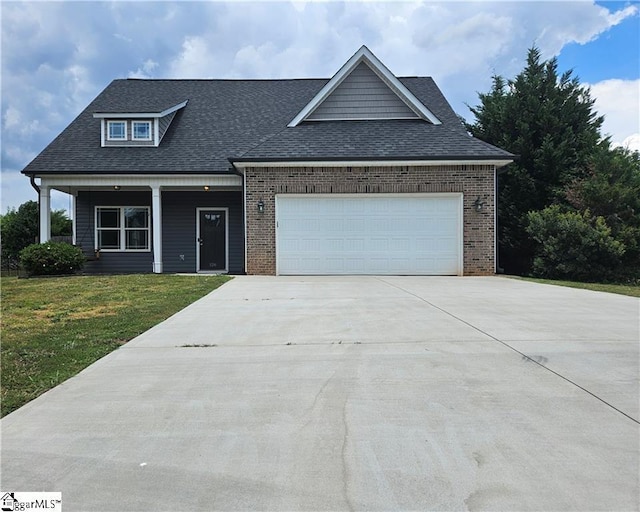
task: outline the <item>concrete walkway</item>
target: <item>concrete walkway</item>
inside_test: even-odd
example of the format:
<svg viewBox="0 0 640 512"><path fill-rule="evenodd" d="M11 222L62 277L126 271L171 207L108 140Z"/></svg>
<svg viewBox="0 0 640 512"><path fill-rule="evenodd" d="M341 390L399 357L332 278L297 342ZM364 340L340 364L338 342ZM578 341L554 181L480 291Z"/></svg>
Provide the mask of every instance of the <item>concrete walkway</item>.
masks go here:
<svg viewBox="0 0 640 512"><path fill-rule="evenodd" d="M336 277L239 277L2 420L2 491L62 491L63 510L639 510L639 377L640 301L633 298L498 278Z"/></svg>

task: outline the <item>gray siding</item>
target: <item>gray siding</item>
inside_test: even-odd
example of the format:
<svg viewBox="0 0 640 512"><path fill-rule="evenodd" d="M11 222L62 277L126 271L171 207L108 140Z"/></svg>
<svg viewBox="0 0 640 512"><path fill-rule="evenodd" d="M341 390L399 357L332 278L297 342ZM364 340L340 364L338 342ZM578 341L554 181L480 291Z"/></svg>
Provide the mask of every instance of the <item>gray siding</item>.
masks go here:
<svg viewBox="0 0 640 512"><path fill-rule="evenodd" d="M151 134L151 140L147 141L133 140L133 120L113 119L108 119L103 122L105 122L105 139L104 144L106 147L139 146L154 146L154 124L153 119L136 119L136 121L146 121L150 122L151 128L150 132ZM127 140L116 141L108 140L108 121L125 121L127 128Z"/></svg>
<svg viewBox="0 0 640 512"><path fill-rule="evenodd" d="M177 112L176 110L170 114L160 118L159 121L159 140L161 141Z"/></svg>
<svg viewBox="0 0 640 512"><path fill-rule="evenodd" d="M90 260L86 262L84 270L89 273L147 273L152 271L153 256L151 251L138 253L120 252L101 252L99 259L95 259L94 249L95 223L95 206L151 206L151 192L99 191L82 191L78 193L76 204L76 244L81 247Z"/></svg>
<svg viewBox="0 0 640 512"><path fill-rule="evenodd" d="M203 207L217 207L229 209L229 259L228 266L230 274L239 274L244 273L244 228L241 191L217 192L191 191L162 192L163 213L163 272L196 272L196 208Z"/></svg>
<svg viewBox="0 0 640 512"><path fill-rule="evenodd" d="M311 120L366 119L377 119L420 118L413 110L411 110L363 61L342 82L306 119Z"/></svg>

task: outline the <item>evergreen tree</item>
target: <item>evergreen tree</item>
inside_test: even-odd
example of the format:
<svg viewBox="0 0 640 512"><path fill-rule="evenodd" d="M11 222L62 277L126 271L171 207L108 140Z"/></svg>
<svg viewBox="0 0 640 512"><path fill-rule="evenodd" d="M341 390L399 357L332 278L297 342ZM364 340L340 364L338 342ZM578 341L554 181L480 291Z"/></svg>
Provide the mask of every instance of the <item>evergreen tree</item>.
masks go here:
<svg viewBox="0 0 640 512"><path fill-rule="evenodd" d="M600 139L600 128L603 120L594 110L594 102L587 88L583 87L570 71L558 74L556 58L542 62L540 52L536 47L529 49L525 69L511 81L495 75L490 93L479 94L480 105L469 108L475 117L475 123L466 126L472 135L518 155L518 159L507 167L498 180L498 213L499 263L508 273L528 273L531 268L535 244L526 231L529 211L541 210L554 203L566 203L565 187L575 180L586 176L590 158Z"/></svg>
<svg viewBox="0 0 640 512"><path fill-rule="evenodd" d="M588 166L588 174L583 178L574 180L566 189L566 196L570 205L580 211L589 211L595 216L600 216L605 219L613 237L625 246L625 251L618 274L618 279L640 279L640 153L627 150L622 148L610 149L606 142L598 146Z"/></svg>

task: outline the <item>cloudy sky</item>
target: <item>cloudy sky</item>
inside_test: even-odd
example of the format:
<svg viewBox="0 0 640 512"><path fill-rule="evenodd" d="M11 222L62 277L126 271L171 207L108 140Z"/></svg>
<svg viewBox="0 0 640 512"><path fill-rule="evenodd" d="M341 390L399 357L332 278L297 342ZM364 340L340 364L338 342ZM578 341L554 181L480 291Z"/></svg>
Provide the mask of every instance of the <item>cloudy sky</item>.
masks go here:
<svg viewBox="0 0 640 512"><path fill-rule="evenodd" d="M432 76L458 113L471 120L466 104L477 105L477 93L488 90L493 73L511 78L522 69L527 49L534 44L540 48L545 59L557 56L561 70L573 69L582 82L591 86L597 110L606 117L603 131L615 142L640 149L639 121L640 101L640 4L636 2L596 2L575 0L536 2L354 2L121 2L1 2L1 144L2 212L36 196L27 178L18 173L113 79L126 77L147 78L284 78L329 77L364 43L398 76ZM55 194L52 207L68 209L69 201L65 194Z"/></svg>

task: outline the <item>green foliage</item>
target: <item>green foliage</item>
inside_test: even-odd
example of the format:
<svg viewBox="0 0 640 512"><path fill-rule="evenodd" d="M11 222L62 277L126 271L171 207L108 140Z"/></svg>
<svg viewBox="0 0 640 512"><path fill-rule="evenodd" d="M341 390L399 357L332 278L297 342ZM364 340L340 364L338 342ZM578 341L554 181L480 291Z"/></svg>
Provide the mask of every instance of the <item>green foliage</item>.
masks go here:
<svg viewBox="0 0 640 512"><path fill-rule="evenodd" d="M2 255L3 265L11 264L15 264L18 259L20 251L37 240L38 232L38 203L34 201L27 201L21 205L18 209L9 209L7 213L3 215L0 227L2 244Z"/></svg>
<svg viewBox="0 0 640 512"><path fill-rule="evenodd" d="M607 281L615 278L619 271L625 251L625 245L612 236L611 230L602 216L592 216L588 210L583 212L565 211L558 204L539 211L529 212L526 230L537 244L533 264L533 274L539 277L585 281Z"/></svg>
<svg viewBox="0 0 640 512"><path fill-rule="evenodd" d="M85 256L80 248L63 242L49 242L41 244L33 244L23 249L20 253L20 259L23 266L29 275L55 275L72 274L83 267L85 260Z"/></svg>
<svg viewBox="0 0 640 512"><path fill-rule="evenodd" d="M3 267L13 267L17 264L21 250L37 241L39 233L39 210L37 201L27 201L15 209L9 209L6 214L0 216L0 237L2 242L1 249L1 254ZM67 236L72 234L72 222L67 216L65 210L56 210L51 212L51 236Z"/></svg>
<svg viewBox="0 0 640 512"><path fill-rule="evenodd" d="M496 75L490 93L479 95L480 105L469 108L477 120L466 127L474 136L505 149L519 156L516 162L508 166L499 178L498 218L500 255L500 264L510 273L527 273L531 268L534 246L526 231L528 211L542 209L558 201L564 201L564 189L567 184L585 176L588 161L600 138L599 132L603 119L594 112L594 102L589 93L570 72L559 74L556 59L541 61L540 51L533 47L529 52L524 70L510 81Z"/></svg>
<svg viewBox="0 0 640 512"><path fill-rule="evenodd" d="M55 210L51 212L51 236L72 236L72 223L71 219L67 217L65 210Z"/></svg>
<svg viewBox="0 0 640 512"><path fill-rule="evenodd" d="M596 216L602 216L610 228L613 237L623 243L626 247L620 274L620 278L640 278L640 154L620 148L611 150L606 147L599 147L589 164L589 174L585 178L576 180L567 187L566 194L568 202L577 210L589 210Z"/></svg>
<svg viewBox="0 0 640 512"><path fill-rule="evenodd" d="M28 279L2 278L0 307L2 316L2 339L0 361L1 386L0 401L2 416L7 414L72 376L105 355L170 316L229 280L229 276L179 276L164 274L58 277L46 279Z"/></svg>

